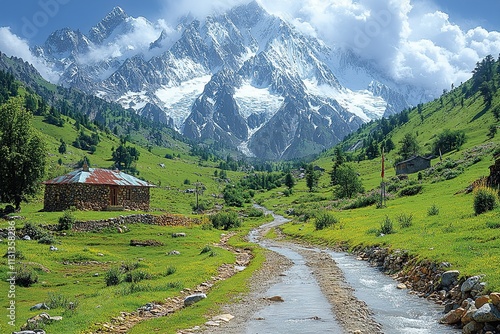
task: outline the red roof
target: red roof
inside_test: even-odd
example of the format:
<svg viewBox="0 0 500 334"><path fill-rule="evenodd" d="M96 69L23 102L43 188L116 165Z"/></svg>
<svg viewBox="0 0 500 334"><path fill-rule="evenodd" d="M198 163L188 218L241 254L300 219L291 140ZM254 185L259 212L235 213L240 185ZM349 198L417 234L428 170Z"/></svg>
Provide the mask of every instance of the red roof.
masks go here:
<svg viewBox="0 0 500 334"><path fill-rule="evenodd" d="M69 173L44 182L45 185L60 184L72 184L76 183L87 184L114 185L123 186L131 186L154 187L154 185L130 175L122 172L105 169L93 168L89 168L87 172L83 169L75 171Z"/></svg>

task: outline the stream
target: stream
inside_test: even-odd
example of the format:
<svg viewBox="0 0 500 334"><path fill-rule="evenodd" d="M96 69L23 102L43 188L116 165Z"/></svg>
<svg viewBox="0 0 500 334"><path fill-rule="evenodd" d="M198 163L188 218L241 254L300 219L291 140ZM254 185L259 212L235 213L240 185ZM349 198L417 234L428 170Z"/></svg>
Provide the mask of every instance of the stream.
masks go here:
<svg viewBox="0 0 500 334"><path fill-rule="evenodd" d="M284 301L280 303L274 303L258 311L247 324L245 330L246 334L267 333L343 333L344 331L333 314L331 306L321 290L319 285L299 251L309 251L326 253L342 271L347 282L354 290L355 297L365 302L374 315L374 319L381 325L383 333L392 334L409 334L430 333L434 334L449 333L460 333L462 331L437 323L442 316L442 308L426 300L396 288L397 282L370 265L366 261L361 261L350 255L329 250L312 249L297 245L283 244L270 240L262 240L260 236L267 230L288 222L283 216L277 215L260 206L255 206L268 214L272 214L274 218L273 222L263 225L249 234L249 240L265 248L276 252L290 259L293 263L292 267L286 271L282 280L267 291L267 296L281 296Z"/></svg>

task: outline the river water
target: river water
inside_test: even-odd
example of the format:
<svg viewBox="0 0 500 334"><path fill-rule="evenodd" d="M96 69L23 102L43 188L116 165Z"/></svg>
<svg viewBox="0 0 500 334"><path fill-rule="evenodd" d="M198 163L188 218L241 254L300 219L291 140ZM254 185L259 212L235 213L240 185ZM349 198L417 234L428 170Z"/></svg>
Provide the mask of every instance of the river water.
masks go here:
<svg viewBox="0 0 500 334"><path fill-rule="evenodd" d="M279 303L273 303L254 314L245 331L247 334L268 333L343 333L342 329L336 320L330 305L320 289L319 285L302 257L296 250L303 249L300 245L291 245L283 246L268 240L262 240L260 236L262 231L288 222L288 220L261 207L257 207L274 216L274 221L262 226L257 230L252 231L249 236L250 241L287 257L293 262L293 266L287 271L281 282L274 285L267 292L267 296L281 296L285 302ZM396 289L397 282L384 274L364 261L360 261L350 255L329 250L314 249L314 251L327 253L342 271L348 284L355 289L355 296L366 303L374 315L375 320L382 325L382 332L389 334L421 334L461 333L461 331L438 323L442 313L442 308L426 300L410 294L405 290Z"/></svg>

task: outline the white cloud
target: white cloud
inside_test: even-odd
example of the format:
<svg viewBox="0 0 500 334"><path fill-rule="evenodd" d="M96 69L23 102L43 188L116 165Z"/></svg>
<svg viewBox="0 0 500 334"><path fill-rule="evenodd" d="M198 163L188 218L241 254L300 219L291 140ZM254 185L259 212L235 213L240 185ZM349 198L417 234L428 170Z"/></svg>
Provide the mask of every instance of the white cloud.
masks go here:
<svg viewBox="0 0 500 334"><path fill-rule="evenodd" d="M500 53L500 33L479 27L466 31L458 25L451 22L448 14L439 11L432 2L416 2L408 0L293 0L277 1L273 0L258 0L267 10L295 24L301 31L323 39L328 44L351 49L362 58L374 61L381 69L390 74L398 81L421 86L437 95L445 88L449 88L452 82L456 85L468 79L477 61L489 54L495 56Z"/></svg>
<svg viewBox="0 0 500 334"><path fill-rule="evenodd" d="M52 71L48 65L43 61L38 58L34 57L30 50L29 46L27 41L19 37L11 32L10 27L0 27L0 50L8 56L13 56L21 58L26 61L33 65L44 78L54 83L58 81L59 77L56 73Z"/></svg>

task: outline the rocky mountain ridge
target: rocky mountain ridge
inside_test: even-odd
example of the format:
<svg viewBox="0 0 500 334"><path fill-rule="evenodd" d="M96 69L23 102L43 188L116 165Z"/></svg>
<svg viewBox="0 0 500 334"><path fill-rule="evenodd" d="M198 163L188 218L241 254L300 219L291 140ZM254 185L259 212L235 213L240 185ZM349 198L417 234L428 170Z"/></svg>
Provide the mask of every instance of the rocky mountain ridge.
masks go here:
<svg viewBox="0 0 500 334"><path fill-rule="evenodd" d="M81 89L86 92L121 104L152 120L168 124L190 139L224 141L247 155L270 160L298 158L317 153L334 145L364 122L398 112L407 107L421 102L425 97L424 93L415 87L401 86L390 80L372 66L343 50L330 47L318 39L303 34L290 24L268 13L256 1L246 5L238 6L222 14L207 17L203 22L196 20L184 20L175 29L169 31L143 18L133 18L117 7L86 34L68 29L62 29L51 34L44 45L33 48L33 53L42 58L60 73L59 85ZM136 41L136 36L156 36L151 40Z"/></svg>

